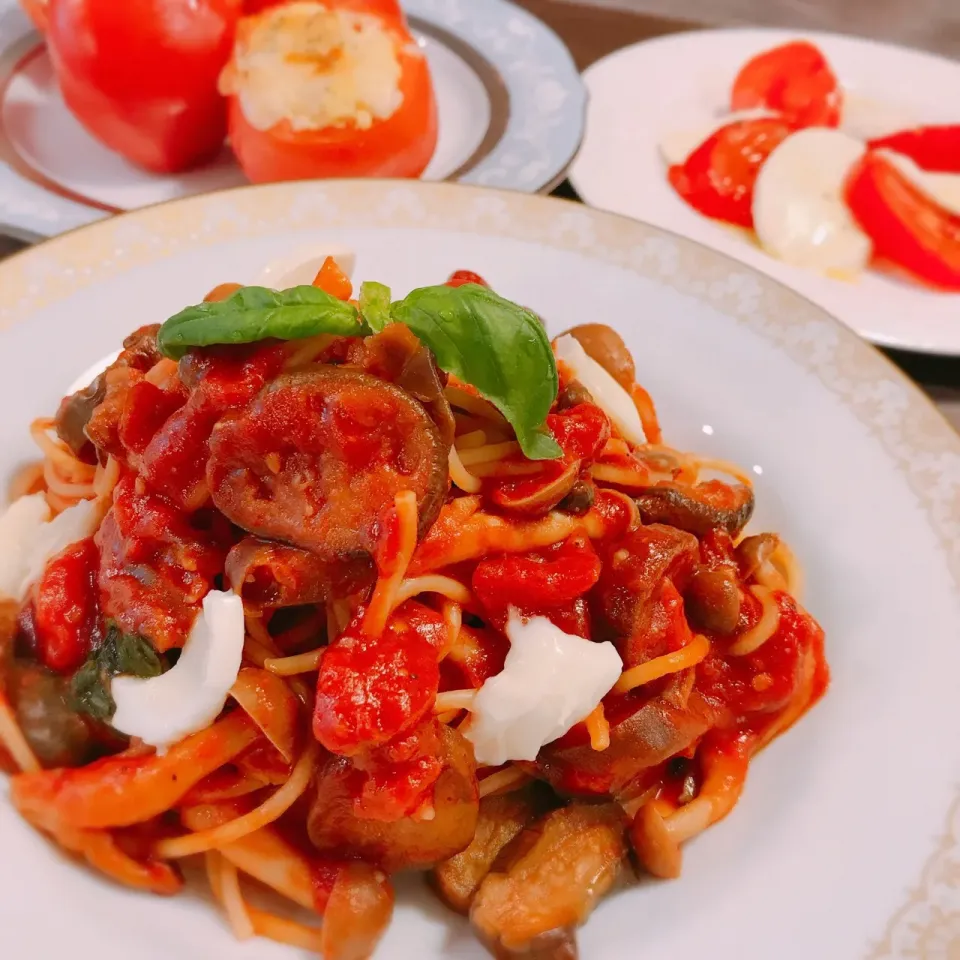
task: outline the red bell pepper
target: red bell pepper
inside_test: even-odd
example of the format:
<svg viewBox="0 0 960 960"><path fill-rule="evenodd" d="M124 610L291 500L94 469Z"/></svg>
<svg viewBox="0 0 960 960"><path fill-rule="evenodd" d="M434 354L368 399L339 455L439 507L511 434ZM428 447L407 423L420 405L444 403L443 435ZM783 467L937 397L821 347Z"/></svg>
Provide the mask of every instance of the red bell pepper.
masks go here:
<svg viewBox="0 0 960 960"><path fill-rule="evenodd" d="M217 88L218 75L230 57L243 0L53 0L50 7L48 41L64 100L72 112L93 136L138 166L163 174L189 169L213 158L222 147L226 131L226 105Z"/></svg>

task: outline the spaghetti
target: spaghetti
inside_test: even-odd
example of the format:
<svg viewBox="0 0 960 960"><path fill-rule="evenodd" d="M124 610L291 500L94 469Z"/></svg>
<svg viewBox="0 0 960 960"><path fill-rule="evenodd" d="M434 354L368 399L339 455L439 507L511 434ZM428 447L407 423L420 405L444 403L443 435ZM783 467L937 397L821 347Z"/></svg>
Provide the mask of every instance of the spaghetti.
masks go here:
<svg viewBox="0 0 960 960"><path fill-rule="evenodd" d="M459 912L512 890L502 912L473 911L483 941L527 952L548 941L575 955L571 921L535 883L511 881L542 858L584 918L601 892L583 877L616 875L630 847L649 874L677 876L683 843L726 816L742 792L751 758L814 705L828 684L821 629L797 602L803 574L790 548L775 535L744 536L753 506L751 476L734 464L666 446L652 399L634 380L632 359L614 330L595 323L571 331L637 410L647 443L633 443L561 362L532 315L499 300L504 324L522 323L524 349L541 343L543 369L513 406L478 390L399 321L370 330L187 349L165 356L156 327L135 332L104 376L29 428L43 459L20 470L9 489L60 520L39 541L95 508L95 533L50 550L26 593L0 604L0 759L14 771L11 797L26 821L115 881L159 894L180 892L180 862L203 853L213 895L237 939L263 936L335 960L370 957L393 911L392 872L432 869L437 889ZM165 745L117 727L115 675L133 673L191 720L190 734ZM246 877L324 919L319 928L247 902ZM493 297L472 277L454 282L460 297ZM519 416L539 402L543 422L522 425ZM207 614L206 599L218 593L228 615ZM472 887L454 893L446 879L470 875ZM503 838L503 851L489 857L490 838ZM231 286L211 301L230 305Z"/></svg>

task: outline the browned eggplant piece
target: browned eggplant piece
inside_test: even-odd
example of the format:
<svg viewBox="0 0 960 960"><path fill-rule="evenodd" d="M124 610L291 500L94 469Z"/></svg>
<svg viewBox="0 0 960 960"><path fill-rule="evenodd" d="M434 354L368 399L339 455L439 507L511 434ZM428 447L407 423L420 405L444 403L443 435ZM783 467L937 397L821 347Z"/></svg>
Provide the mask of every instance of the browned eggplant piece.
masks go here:
<svg viewBox="0 0 960 960"><path fill-rule="evenodd" d="M455 730L440 724L440 731L445 767L434 787L434 815L432 819L415 820L408 817L392 822L358 818L354 812L357 773L350 760L331 756L320 771L316 783L316 793L308 818L308 833L317 850L334 856L357 857L380 864L389 872L411 869L427 869L465 849L475 834L479 810L479 795L472 746Z"/></svg>
<svg viewBox="0 0 960 960"><path fill-rule="evenodd" d="M769 558L780 544L780 539L776 534L765 533L745 538L735 549L735 558L739 567L741 575L745 580L751 579L757 571Z"/></svg>
<svg viewBox="0 0 960 960"><path fill-rule="evenodd" d="M539 960L576 960L576 931L615 882L627 852L624 811L613 803L594 805L575 803L550 813L522 833L503 853L502 862L483 880L470 911L472 925L497 958L535 958Z"/></svg>
<svg viewBox="0 0 960 960"><path fill-rule="evenodd" d="M559 510L579 516L584 515L592 507L596 497L596 488L591 481L583 480L578 480L567 495L557 506Z"/></svg>
<svg viewBox="0 0 960 960"><path fill-rule="evenodd" d="M55 418L55 427L58 436L78 458L91 463L95 461L95 450L85 431L95 409L103 400L106 394L106 386L104 374L99 374L88 386L62 399Z"/></svg>
<svg viewBox="0 0 960 960"><path fill-rule="evenodd" d="M588 741L565 746L563 741L543 747L537 759L540 775L559 791L573 795L620 796L642 774L688 748L716 723L716 713L709 703L694 689L682 706L672 702L665 696L655 697L644 703L631 694L608 705L607 718L610 723L610 746L604 751L593 750Z"/></svg>
<svg viewBox="0 0 960 960"><path fill-rule="evenodd" d="M694 536L671 526L652 524L639 527L620 540L607 545L601 555L603 563L602 573L591 598L591 606L599 624L617 639L639 635L651 613L651 601L667 577L682 591L699 558L698 542Z"/></svg>
<svg viewBox="0 0 960 960"><path fill-rule="evenodd" d="M397 493L409 489L417 495L421 534L434 522L446 494L448 446L424 406L399 387L359 371L327 366L277 377L245 410L229 414L218 422L211 437L207 479L216 507L238 526L258 536L290 543L332 560L347 560L375 548L380 518Z"/></svg>
<svg viewBox="0 0 960 960"><path fill-rule="evenodd" d="M499 796L484 797L480 802L479 817L474 837L467 848L434 868L432 875L433 884L441 898L455 911L466 914L480 885L505 847L546 809L543 785L531 784L521 790Z"/></svg>
<svg viewBox="0 0 960 960"><path fill-rule="evenodd" d="M577 380L570 380L561 390L557 399L557 406L559 410L564 410L569 409L583 403L593 403L594 401L592 396L586 388Z"/></svg>
<svg viewBox="0 0 960 960"><path fill-rule="evenodd" d="M243 599L245 607L254 611L322 603L347 596L373 583L377 573L369 552L359 552L353 556L331 561L305 550L285 544L248 537L232 548L226 557L225 574L227 582Z"/></svg>
<svg viewBox="0 0 960 960"><path fill-rule="evenodd" d="M738 484L727 484L717 480L709 480L691 487L669 482L658 483L635 497L643 522L649 524L659 523L675 527L701 537L719 526L735 538L748 523L754 510L754 496L751 488Z"/></svg>
<svg viewBox="0 0 960 960"><path fill-rule="evenodd" d="M720 635L728 635L735 631L739 621L741 606L741 596L736 572L732 567L725 565L710 569L704 566L697 569L691 578L685 594L686 611L692 623L696 628Z"/></svg>
<svg viewBox="0 0 960 960"><path fill-rule="evenodd" d="M578 341L586 353L609 373L622 386L628 391L634 386L636 378L634 360L620 335L613 329L607 325L599 323L590 323L576 326L565 332Z"/></svg>
<svg viewBox="0 0 960 960"><path fill-rule="evenodd" d="M446 385L447 375L438 368L432 352L423 345L408 327L402 324L391 324L380 333L361 341L362 354L360 364L365 372L396 384L424 405L437 425L443 442L449 445L453 443L456 425L452 410L443 392Z"/></svg>

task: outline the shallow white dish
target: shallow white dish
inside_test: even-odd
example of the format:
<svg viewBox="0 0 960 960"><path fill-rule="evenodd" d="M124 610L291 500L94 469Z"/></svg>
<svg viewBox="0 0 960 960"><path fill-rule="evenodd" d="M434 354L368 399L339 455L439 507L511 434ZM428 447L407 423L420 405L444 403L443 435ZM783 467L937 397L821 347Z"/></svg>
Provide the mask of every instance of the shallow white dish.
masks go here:
<svg viewBox="0 0 960 960"><path fill-rule="evenodd" d="M657 401L668 442L739 462L757 475L757 527L783 531L807 569L806 605L824 624L834 683L823 702L752 764L743 799L729 818L689 845L681 880L634 885L603 902L580 935L582 960L663 960L699 956L753 960L889 960L895 956L943 960L955 955L960 927L960 704L955 695L960 666L960 440L923 396L882 357L810 302L744 265L657 228L561 201L443 184L344 181L266 186L193 198L121 216L38 246L0 264L0 478L34 453L27 431L31 417L53 411L66 385L139 324L162 320L221 281L254 279L266 264L307 244L341 244L357 252L356 277L380 279L398 292L441 281L455 268L473 268L505 295L540 311L553 332L598 316L620 329L637 360L638 375ZM238 945L210 903L190 894L171 901L119 890L66 860L13 813L0 780L0 924L4 957L47 959L89 951L100 960L206 960L210 957L292 958L298 953L263 941ZM401 882L400 906L377 960L481 960L487 954L413 876Z"/></svg>
<svg viewBox="0 0 960 960"><path fill-rule="evenodd" d="M560 38L536 17L506 0L403 0L412 31L424 49L432 72L439 108L439 142L423 179L456 181L529 192L550 188L561 180L582 138L586 94L573 60ZM69 111L60 95L48 51L15 0L0 0L0 229L34 240L80 226L114 213L190 195L241 185L247 181L226 147L218 161L180 176L158 176L135 167L91 137Z"/></svg>
<svg viewBox="0 0 960 960"><path fill-rule="evenodd" d="M581 150L570 171L570 179L581 198L591 205L644 220L713 247L789 285L874 342L885 346L960 356L960 295L933 292L868 271L853 280L836 279L778 261L761 250L744 232L707 219L688 206L669 185L657 142L668 133L699 127L728 111L730 87L739 69L751 56L791 39L806 38L818 45L834 68L849 96L852 126L873 137L923 123L960 123L960 102L943 94L945 90L960 90L960 64L928 54L884 44L826 33L754 29L685 32L644 42L618 51L591 66L584 75L589 94L587 129Z"/></svg>

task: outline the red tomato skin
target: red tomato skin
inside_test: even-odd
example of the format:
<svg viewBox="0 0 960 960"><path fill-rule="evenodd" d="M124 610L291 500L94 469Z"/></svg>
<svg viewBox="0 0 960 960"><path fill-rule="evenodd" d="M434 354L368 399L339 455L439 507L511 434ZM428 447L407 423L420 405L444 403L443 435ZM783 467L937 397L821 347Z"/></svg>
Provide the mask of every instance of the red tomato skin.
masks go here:
<svg viewBox="0 0 960 960"><path fill-rule="evenodd" d="M937 205L880 155L868 152L849 177L846 189L847 203L856 220L873 241L876 258L894 263L922 281L944 290L960 291L960 218Z"/></svg>
<svg viewBox="0 0 960 960"><path fill-rule="evenodd" d="M869 141L868 146L872 149L886 148L910 157L923 169L930 172L960 173L960 124L920 127Z"/></svg>
<svg viewBox="0 0 960 960"><path fill-rule="evenodd" d="M217 88L218 77L231 52L242 0L56 0L51 9L48 39L62 94L70 110L92 135L136 165L160 174L185 170L212 159L221 149L226 131L226 105Z"/></svg>
<svg viewBox="0 0 960 960"><path fill-rule="evenodd" d="M753 225L752 203L754 186L762 164L770 154L794 129L789 123L776 118L734 122L718 130L690 155L685 162L670 168L667 179L685 201L705 216L752 229Z"/></svg>
<svg viewBox="0 0 960 960"><path fill-rule="evenodd" d="M59 673L71 673L81 666L91 650L93 634L97 628L98 614L96 581L99 565L99 552L93 540L89 538L72 545L49 562L36 588L34 620L38 655L46 667Z"/></svg>
<svg viewBox="0 0 960 960"><path fill-rule="evenodd" d="M511 555L483 559L476 566L472 580L473 591L490 616L497 617L510 605L526 608L538 608L552 607L581 597L595 585L601 573L601 562L589 541L584 538L571 538L556 547L521 555Z"/></svg>
<svg viewBox="0 0 960 960"><path fill-rule="evenodd" d="M842 97L837 78L819 49L807 41L794 41L761 53L746 63L735 80L731 95L731 109L735 111L759 108L767 108L780 113L797 126L824 126L835 127L839 125Z"/></svg>
<svg viewBox="0 0 960 960"><path fill-rule="evenodd" d="M416 726L429 712L439 687L439 667L436 650L412 628L392 622L380 637L371 638L359 633L362 611L337 641L325 650L318 675L313 724L314 737L327 749L342 756L353 756L369 748L380 746Z"/></svg>
<svg viewBox="0 0 960 960"><path fill-rule="evenodd" d="M268 130L260 130L249 124L237 96L229 97L229 136L235 154L245 174L255 183L320 178L355 177L418 178L434 154L438 134L437 107L426 57L408 48L413 41L402 23L394 22L394 31L402 71L400 85L403 101L395 113L387 119L375 121L368 130L360 130L350 125L317 130L295 131L285 119ZM363 13L368 5L358 2L346 5Z"/></svg>
<svg viewBox="0 0 960 960"><path fill-rule="evenodd" d="M489 284L478 274L468 270L457 270L452 273L446 282L446 286L453 287L458 287L469 284L476 284L485 287L489 287Z"/></svg>

